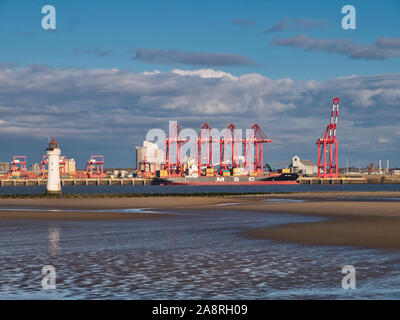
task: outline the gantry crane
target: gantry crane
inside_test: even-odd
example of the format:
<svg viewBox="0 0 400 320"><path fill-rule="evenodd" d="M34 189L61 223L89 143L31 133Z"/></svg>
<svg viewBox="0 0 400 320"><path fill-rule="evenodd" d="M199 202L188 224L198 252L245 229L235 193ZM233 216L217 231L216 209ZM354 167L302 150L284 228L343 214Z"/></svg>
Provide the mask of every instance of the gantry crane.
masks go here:
<svg viewBox="0 0 400 320"><path fill-rule="evenodd" d="M182 149L183 143L190 141L181 137L180 128L177 122L174 122L170 128L168 138L166 138L164 143L165 155L164 170L168 170L167 171L168 176L181 176L183 173L183 162ZM171 160L173 151L171 146L175 145L176 156L176 160Z"/></svg>
<svg viewBox="0 0 400 320"><path fill-rule="evenodd" d="M267 137L258 124L253 124L251 128L250 135L245 141L244 152L245 163L245 167L247 167L249 171L257 175L263 175L263 144L272 142L272 140Z"/></svg>
<svg viewBox="0 0 400 320"><path fill-rule="evenodd" d="M104 162L104 156L102 155L92 155L88 161L87 162L86 167L86 171L89 178L103 178L105 174L104 173L104 168L103 170Z"/></svg>
<svg viewBox="0 0 400 320"><path fill-rule="evenodd" d="M318 156L318 177L323 178L327 178L338 177L338 143L336 135L337 124L339 107L339 98L334 98L331 111L331 119L329 124L326 129L324 134L317 140Z"/></svg>
<svg viewBox="0 0 400 320"><path fill-rule="evenodd" d="M213 143L214 141L211 132L211 128L209 124L205 122L202 126L199 137L198 137L196 146L197 148L198 173L199 177L201 174L201 170L203 166L206 166L206 171L210 169L213 175ZM202 148L203 144L205 148L205 158L202 157L203 153L202 152ZM205 159L206 161L205 163L201 160Z"/></svg>

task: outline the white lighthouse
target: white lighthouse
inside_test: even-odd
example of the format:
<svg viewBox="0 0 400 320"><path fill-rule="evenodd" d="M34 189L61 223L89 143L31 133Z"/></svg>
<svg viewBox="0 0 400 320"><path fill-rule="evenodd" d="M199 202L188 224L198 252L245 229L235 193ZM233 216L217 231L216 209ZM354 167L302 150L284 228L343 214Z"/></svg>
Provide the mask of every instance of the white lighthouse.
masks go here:
<svg viewBox="0 0 400 320"><path fill-rule="evenodd" d="M49 144L48 148L46 150L48 158L48 174L47 187L46 194L61 194L60 173L59 166L61 151L58 146L58 144L53 138Z"/></svg>

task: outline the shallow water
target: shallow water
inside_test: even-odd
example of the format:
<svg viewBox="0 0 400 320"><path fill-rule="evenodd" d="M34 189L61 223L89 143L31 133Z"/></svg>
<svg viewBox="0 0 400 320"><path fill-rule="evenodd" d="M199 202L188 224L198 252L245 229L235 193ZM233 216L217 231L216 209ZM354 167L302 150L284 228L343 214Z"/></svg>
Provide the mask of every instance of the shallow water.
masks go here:
<svg viewBox="0 0 400 320"><path fill-rule="evenodd" d="M268 199L264 199L264 202L281 203L296 203L305 202L308 200L296 199L292 199L284 198L274 199L270 198Z"/></svg>
<svg viewBox="0 0 400 320"><path fill-rule="evenodd" d="M62 192L68 194L79 193L158 193L162 194L173 193L231 193L258 192L262 193L267 192L297 192L320 191L400 191L400 184L384 184L336 185L307 185L266 185L254 186L250 185L234 186L162 186L155 185L141 186L66 186L62 187ZM6 187L0 187L0 194L45 194L46 186L15 186L17 187L8 186Z"/></svg>
<svg viewBox="0 0 400 320"><path fill-rule="evenodd" d="M127 213L152 213L156 212L146 208L132 208L104 209L64 209L66 208L61 209L51 208L52 209L46 208L35 208L15 206L13 207L2 207L1 206L0 211L5 211L9 212L10 211L19 212L23 211L24 212L83 212L81 211L88 212L94 212L92 213L101 212L106 212Z"/></svg>
<svg viewBox="0 0 400 320"><path fill-rule="evenodd" d="M173 212L171 216L148 220L80 221L0 221L0 299L66 299L93 299L102 298L125 299L215 299L342 298L400 298L400 254L381 251L339 247L319 247L279 244L265 240L250 240L242 237L240 232L252 228L291 222L304 222L318 220L318 218L231 211L210 211ZM348 264L355 265L357 272L357 290L345 290L341 288L342 267ZM56 270L56 290L41 289L41 270L44 265L53 265Z"/></svg>
<svg viewBox="0 0 400 320"><path fill-rule="evenodd" d="M350 196L346 197L336 197L337 199L344 200L350 200L363 201L384 202L396 202L400 201L400 198L384 197L385 198L377 197L355 197Z"/></svg>

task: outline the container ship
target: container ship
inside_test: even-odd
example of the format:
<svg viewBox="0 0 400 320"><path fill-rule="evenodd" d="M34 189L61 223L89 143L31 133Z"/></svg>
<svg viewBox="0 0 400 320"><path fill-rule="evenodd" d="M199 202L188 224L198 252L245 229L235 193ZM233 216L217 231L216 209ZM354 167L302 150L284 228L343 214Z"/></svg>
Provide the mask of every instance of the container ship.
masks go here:
<svg viewBox="0 0 400 320"><path fill-rule="evenodd" d="M283 173L278 175L264 176L211 176L189 177L191 176L183 177L172 177L160 178L158 177L154 179L155 184L164 185L287 185L298 184L298 174L288 173Z"/></svg>

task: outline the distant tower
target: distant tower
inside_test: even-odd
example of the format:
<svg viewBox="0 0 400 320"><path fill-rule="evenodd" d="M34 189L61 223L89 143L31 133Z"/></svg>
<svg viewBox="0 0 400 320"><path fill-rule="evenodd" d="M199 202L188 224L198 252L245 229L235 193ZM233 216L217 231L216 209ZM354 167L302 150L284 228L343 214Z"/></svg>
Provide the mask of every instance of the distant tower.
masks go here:
<svg viewBox="0 0 400 320"><path fill-rule="evenodd" d="M48 148L46 150L48 158L48 171L47 190L46 190L48 194L61 194L60 173L59 166L61 150L59 149L58 144L53 138L49 144Z"/></svg>

